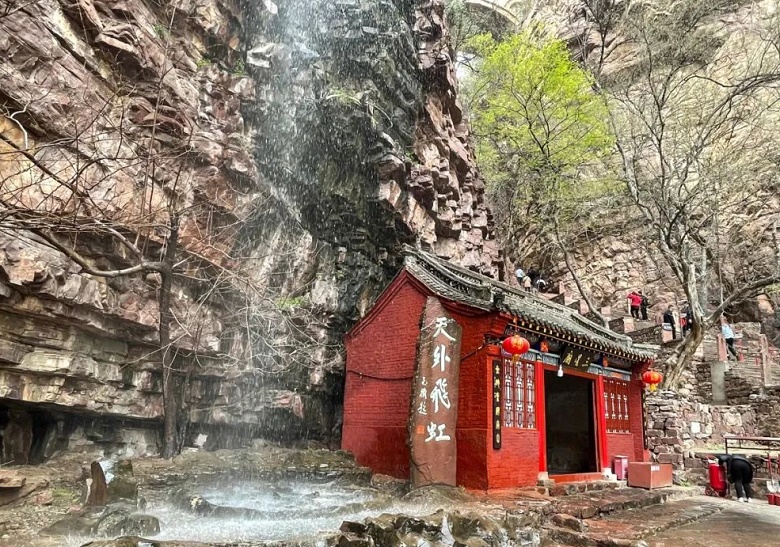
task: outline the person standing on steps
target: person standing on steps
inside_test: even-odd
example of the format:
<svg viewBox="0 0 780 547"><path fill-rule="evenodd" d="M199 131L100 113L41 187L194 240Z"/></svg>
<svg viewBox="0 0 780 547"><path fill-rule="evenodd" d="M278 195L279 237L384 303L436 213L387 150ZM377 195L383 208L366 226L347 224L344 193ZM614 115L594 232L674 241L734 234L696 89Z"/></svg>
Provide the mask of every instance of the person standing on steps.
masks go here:
<svg viewBox="0 0 780 547"><path fill-rule="evenodd" d="M681 329L682 334L681 335L684 339L692 327L692 313L688 302L684 302L683 307L680 313Z"/></svg>
<svg viewBox="0 0 780 547"><path fill-rule="evenodd" d="M635 319L640 320L640 309L642 300L641 291L638 293L635 291L631 291L627 296L630 306L630 310L631 316Z"/></svg>
<svg viewBox="0 0 780 547"><path fill-rule="evenodd" d="M531 292L532 286L532 281L530 276L526 275L523 280L523 281L522 285L524 290L528 292Z"/></svg>
<svg viewBox="0 0 780 547"><path fill-rule="evenodd" d="M542 293L546 292L547 284L545 280L543 278L541 274L540 274L538 279L536 280L535 285L536 290L538 293Z"/></svg>
<svg viewBox="0 0 780 547"><path fill-rule="evenodd" d="M518 285L522 286L523 285L523 281L526 276L524 270L520 267L518 267L515 272L516 280L517 278Z"/></svg>
<svg viewBox="0 0 780 547"><path fill-rule="evenodd" d="M749 460L742 456L730 455L718 457L720 466L725 470L728 481L734 483L739 502L751 502L752 498L752 490L751 485L753 478L753 467Z"/></svg>
<svg viewBox="0 0 780 547"><path fill-rule="evenodd" d="M726 357L730 360L733 355L734 360L738 360L738 355L734 346L735 334L733 329L726 319L726 316L721 316L721 332L724 339L727 345L728 352L731 354Z"/></svg>
<svg viewBox="0 0 780 547"><path fill-rule="evenodd" d="M674 315L672 306L670 304L667 309L663 315L663 324L669 324L671 328L672 334L672 339L676 339L676 331Z"/></svg>
<svg viewBox="0 0 780 547"><path fill-rule="evenodd" d="M638 292L641 298L640 305L641 317L643 321L648 321L648 311L649 301L647 297L643 293L640 289Z"/></svg>

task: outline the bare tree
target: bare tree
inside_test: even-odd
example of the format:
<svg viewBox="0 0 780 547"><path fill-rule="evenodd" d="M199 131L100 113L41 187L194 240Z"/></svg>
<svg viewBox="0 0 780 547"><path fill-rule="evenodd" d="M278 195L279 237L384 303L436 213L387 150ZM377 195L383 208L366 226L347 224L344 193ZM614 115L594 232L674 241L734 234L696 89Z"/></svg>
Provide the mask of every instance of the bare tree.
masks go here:
<svg viewBox="0 0 780 547"><path fill-rule="evenodd" d="M192 331L194 325L179 326L173 293L176 277L187 270L202 268L222 269L219 256L229 251L231 226L203 232L201 239L181 245L182 222L196 223L206 206L191 199L190 162L194 129L174 107L169 87L178 78L170 33L178 14L175 4L169 9L166 25L145 38L161 53L152 79L128 85L120 75L112 86L84 90L76 108L56 113L53 121L47 117L62 91L53 85L27 85L22 74L11 65L0 64L0 75L7 83L0 105L0 230L14 238L23 238L63 254L82 275L109 279L128 278L149 279L156 288L159 318L157 322L158 348L145 358L157 359L161 365L164 413L163 456L171 457L181 450L180 414L182 384L175 379L183 372L177 369L178 353L184 344L172 332ZM0 20L0 32L9 32L40 12L34 1L7 4ZM72 6L85 22L85 34L102 27L100 12L80 6ZM123 54L132 46L121 41L127 34L108 43Z"/></svg>
<svg viewBox="0 0 780 547"><path fill-rule="evenodd" d="M628 4L620 27L634 51L635 62L604 87L609 98L618 151L629 196L645 221L655 247L684 291L692 311L693 329L664 365L666 386L676 386L708 329L716 325L724 310L780 282L780 240L776 229L780 216L780 202L777 197L779 150L774 136L780 119L780 56L773 21L754 16L746 19L739 31L727 36L715 17L732 8L734 3L720 0L704 3L693 0Z"/></svg>

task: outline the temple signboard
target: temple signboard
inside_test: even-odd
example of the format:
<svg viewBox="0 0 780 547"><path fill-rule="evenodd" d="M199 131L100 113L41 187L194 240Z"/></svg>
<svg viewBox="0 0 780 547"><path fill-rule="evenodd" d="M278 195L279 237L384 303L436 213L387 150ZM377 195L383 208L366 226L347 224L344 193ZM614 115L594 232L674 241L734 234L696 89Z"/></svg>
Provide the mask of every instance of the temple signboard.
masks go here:
<svg viewBox="0 0 780 547"><path fill-rule="evenodd" d="M573 345L567 345L561 354L560 363L564 366L575 368L587 371L590 366L600 355L598 352L581 348Z"/></svg>
<svg viewBox="0 0 780 547"><path fill-rule="evenodd" d="M456 469L457 451L455 430L456 426L461 337L462 329L435 297L428 297L422 314L414 376L412 387L409 424L410 468L410 479L413 487L436 484L456 485Z"/></svg>

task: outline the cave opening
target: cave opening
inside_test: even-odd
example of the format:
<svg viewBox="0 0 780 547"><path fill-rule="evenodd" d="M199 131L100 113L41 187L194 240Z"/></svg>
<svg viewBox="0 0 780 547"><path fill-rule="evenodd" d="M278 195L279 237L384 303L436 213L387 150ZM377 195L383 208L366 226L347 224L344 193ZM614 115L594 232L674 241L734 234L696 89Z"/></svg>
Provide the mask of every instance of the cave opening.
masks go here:
<svg viewBox="0 0 780 547"><path fill-rule="evenodd" d="M58 446L58 419L50 411L41 408L16 405L0 404L0 462L4 465L12 464L19 465L33 465L40 464L49 459Z"/></svg>

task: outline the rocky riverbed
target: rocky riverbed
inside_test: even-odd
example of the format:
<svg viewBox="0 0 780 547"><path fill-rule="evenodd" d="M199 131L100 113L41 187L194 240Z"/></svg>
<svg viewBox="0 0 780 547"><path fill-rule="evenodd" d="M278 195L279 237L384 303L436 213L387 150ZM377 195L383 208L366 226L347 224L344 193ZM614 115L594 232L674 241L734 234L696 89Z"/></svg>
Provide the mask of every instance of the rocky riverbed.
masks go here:
<svg viewBox="0 0 780 547"><path fill-rule="evenodd" d="M319 450L294 450L262 445L253 449L211 452L191 451L169 461L151 458L117 462L101 461L96 472L93 456L72 454L39 466L7 467L0 479L0 547L108 547L243 546L277 544L358 546L431 543L481 545L485 544L532 545L539 543L539 512L521 510L509 511L498 503L489 503L459 489L433 488L410 491L406 482L379 475L357 466L346 452ZM106 475L105 487L95 473Z"/></svg>

